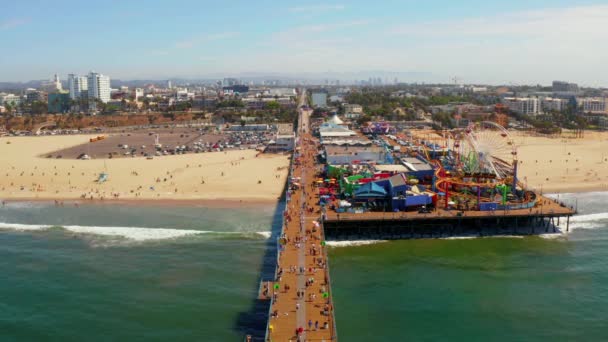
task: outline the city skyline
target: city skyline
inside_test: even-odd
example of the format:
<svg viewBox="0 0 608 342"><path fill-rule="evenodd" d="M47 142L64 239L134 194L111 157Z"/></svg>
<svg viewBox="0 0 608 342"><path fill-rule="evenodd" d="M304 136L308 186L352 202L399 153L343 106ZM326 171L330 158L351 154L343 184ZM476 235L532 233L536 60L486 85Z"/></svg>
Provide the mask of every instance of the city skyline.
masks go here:
<svg viewBox="0 0 608 342"><path fill-rule="evenodd" d="M29 1L9 3L0 18L0 37L7 52L0 57L0 82L19 82L49 78L52 74L83 74L96 70L121 80L150 79L198 78L262 74L338 79L330 75L344 75L344 79L367 79L353 76L366 73L373 77L373 70L389 73L412 73L410 79L399 77L402 82L449 82L454 76L466 83L501 84L548 84L555 79L564 79L586 86L603 86L608 73L602 66L602 56L608 55L608 49L600 44L608 17L608 6L599 1L511 1L508 8L501 4L472 1L456 4L444 0L425 3L382 1L370 5L363 1L299 4L277 4L236 1L229 6L186 0L178 8L163 2L84 4L74 1L58 1L52 8Z"/></svg>

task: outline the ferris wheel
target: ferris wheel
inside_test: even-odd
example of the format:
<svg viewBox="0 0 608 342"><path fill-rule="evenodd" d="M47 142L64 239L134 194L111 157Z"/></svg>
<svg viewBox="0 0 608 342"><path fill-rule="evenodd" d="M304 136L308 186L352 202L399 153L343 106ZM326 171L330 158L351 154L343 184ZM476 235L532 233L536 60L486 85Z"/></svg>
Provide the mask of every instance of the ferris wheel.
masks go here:
<svg viewBox="0 0 608 342"><path fill-rule="evenodd" d="M513 139L507 130L503 127L493 122L484 121L477 123L473 123L468 126L463 134L463 138L460 146L460 153L461 159L465 172L474 173L490 173L495 175L499 180L513 175L513 166L517 159L517 148Z"/></svg>

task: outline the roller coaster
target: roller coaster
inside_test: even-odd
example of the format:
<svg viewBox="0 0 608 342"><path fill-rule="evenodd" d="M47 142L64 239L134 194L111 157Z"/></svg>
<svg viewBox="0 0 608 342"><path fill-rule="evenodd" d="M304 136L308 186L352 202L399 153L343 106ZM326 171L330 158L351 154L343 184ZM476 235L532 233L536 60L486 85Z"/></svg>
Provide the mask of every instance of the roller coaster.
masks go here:
<svg viewBox="0 0 608 342"><path fill-rule="evenodd" d="M524 185L517 180L517 146L507 130L493 122L484 121L472 124L462 130L457 130L446 132L444 137L449 152L441 158L430 160L427 146L422 146L424 155L435 168L433 184L433 189L445 198L445 204L446 208L453 206L458 208L471 210L470 203L474 203L477 210L493 210L530 208L535 204L536 196L533 192L525 190Z"/></svg>

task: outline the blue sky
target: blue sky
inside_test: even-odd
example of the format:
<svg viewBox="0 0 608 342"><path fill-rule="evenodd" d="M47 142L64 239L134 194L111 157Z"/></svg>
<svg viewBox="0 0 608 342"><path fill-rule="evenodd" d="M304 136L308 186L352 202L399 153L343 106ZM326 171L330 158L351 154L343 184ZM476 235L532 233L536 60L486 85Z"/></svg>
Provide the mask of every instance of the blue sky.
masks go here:
<svg viewBox="0 0 608 342"><path fill-rule="evenodd" d="M608 1L521 0L503 1L406 0L346 1L221 1L182 0L114 1L13 1L3 0L0 15L0 81L20 81L49 78L52 74L83 73L94 70L122 79L227 76L250 72L292 74L334 72L382 71L432 73L435 80L447 82L456 76L470 83L547 83L554 79L565 79L588 85L608 84L608 69L605 65L608 54Z"/></svg>

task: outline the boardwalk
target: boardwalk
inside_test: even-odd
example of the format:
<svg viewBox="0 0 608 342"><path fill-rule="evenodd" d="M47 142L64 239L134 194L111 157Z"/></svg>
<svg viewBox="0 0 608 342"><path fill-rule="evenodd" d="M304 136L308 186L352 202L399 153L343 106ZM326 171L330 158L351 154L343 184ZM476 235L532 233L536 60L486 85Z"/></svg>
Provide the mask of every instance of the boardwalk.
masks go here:
<svg viewBox="0 0 608 342"><path fill-rule="evenodd" d="M275 282L263 284L262 295L267 294L272 299L268 324L267 341L336 341L336 336L333 307L323 230L318 221L321 215L314 186L316 167L314 160L318 144L308 132L309 112L301 109L298 132L298 142L299 152L293 164L292 178L298 179L299 188L291 192L284 217L285 224L282 233Z"/></svg>
<svg viewBox="0 0 608 342"><path fill-rule="evenodd" d="M448 210L437 208L431 213L420 213L416 211L404 212L367 212L359 214L355 213L338 213L329 210L326 214L326 220L330 221L353 220L398 220L423 219L427 220L452 218L456 219L461 218L485 218L508 217L519 217L538 216L547 218L552 217L565 217L575 215L575 210L571 208L561 205L554 200L543 196L540 196L537 206L531 209L504 210L490 211L470 211Z"/></svg>

